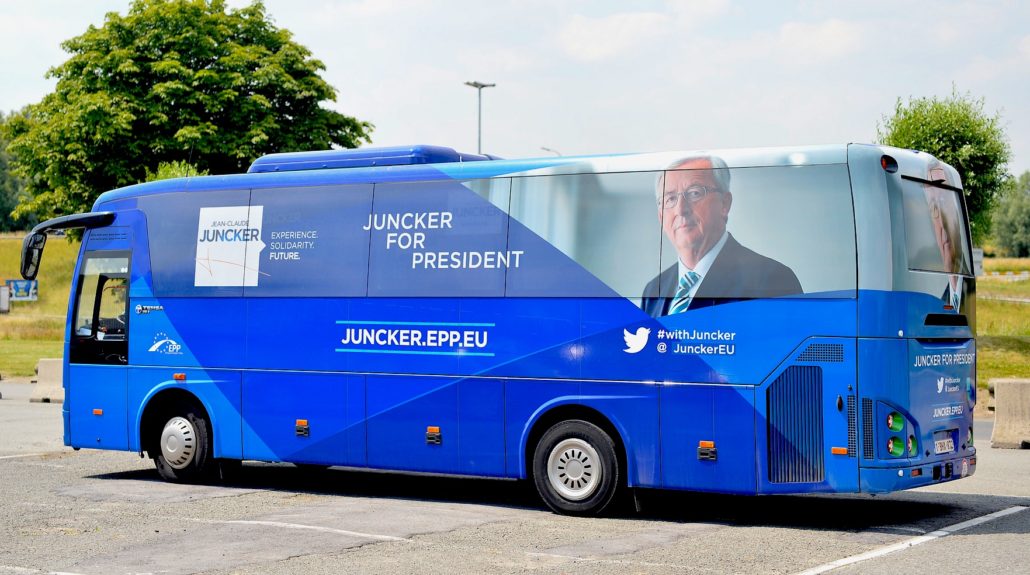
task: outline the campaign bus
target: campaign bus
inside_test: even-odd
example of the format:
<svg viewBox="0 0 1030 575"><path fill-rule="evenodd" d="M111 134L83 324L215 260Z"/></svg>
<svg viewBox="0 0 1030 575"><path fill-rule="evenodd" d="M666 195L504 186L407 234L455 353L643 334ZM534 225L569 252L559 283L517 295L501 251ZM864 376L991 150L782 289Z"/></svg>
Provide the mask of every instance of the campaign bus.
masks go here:
<svg viewBox="0 0 1030 575"><path fill-rule="evenodd" d="M975 290L967 216L958 172L926 153L864 144L698 151L506 160L428 145L271 154L257 159L246 173L156 181L105 192L88 213L63 216L38 225L24 240L22 276L35 278L49 229L83 228L69 305L64 354L64 444L74 447L132 451L152 457L162 478L183 482L208 481L243 460L532 480L548 507L565 514L599 514L621 493L641 488L746 494L889 492L958 479L976 471L971 411L975 403Z"/></svg>

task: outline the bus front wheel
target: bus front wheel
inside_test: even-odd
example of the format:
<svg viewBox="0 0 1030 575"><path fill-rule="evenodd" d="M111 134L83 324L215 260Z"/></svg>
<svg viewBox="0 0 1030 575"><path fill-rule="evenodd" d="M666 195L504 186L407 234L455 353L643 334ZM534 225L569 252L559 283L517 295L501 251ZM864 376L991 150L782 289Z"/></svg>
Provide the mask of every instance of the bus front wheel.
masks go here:
<svg viewBox="0 0 1030 575"><path fill-rule="evenodd" d="M535 485L544 502L555 512L573 515L599 515L614 499L620 480L615 444L606 432L590 422L579 420L570 420L555 424L542 435L534 452L533 473Z"/></svg>
<svg viewBox="0 0 1030 575"><path fill-rule="evenodd" d="M209 427L204 414L192 406L182 406L171 411L164 421L160 429L156 447L151 453L158 471L162 478L171 482L191 483L203 481L210 477L212 468L210 457L211 449Z"/></svg>

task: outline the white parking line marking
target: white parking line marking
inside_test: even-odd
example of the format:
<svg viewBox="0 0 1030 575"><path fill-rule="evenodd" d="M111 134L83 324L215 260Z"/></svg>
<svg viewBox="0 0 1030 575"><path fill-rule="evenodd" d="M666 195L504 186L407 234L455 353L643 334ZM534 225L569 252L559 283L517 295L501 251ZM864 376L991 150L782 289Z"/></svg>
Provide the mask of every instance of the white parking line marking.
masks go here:
<svg viewBox="0 0 1030 575"><path fill-rule="evenodd" d="M647 562L596 558L588 557L581 557L568 555L538 552L526 552L526 555L533 557L543 557L570 560L577 562L588 562L619 565L650 567L669 567L686 570L687 566L679 564Z"/></svg>
<svg viewBox="0 0 1030 575"><path fill-rule="evenodd" d="M849 565L876 558L907 549L914 546L924 543L1006 516L1025 510L1028 507L1020 506L1014 506L1006 509L940 529L925 535L915 537L871 551L845 558L800 572L795 575L816 575L827 572L842 566Z"/></svg>
<svg viewBox="0 0 1030 575"><path fill-rule="evenodd" d="M0 571L5 571L16 573L36 575L83 575L83 574L68 572L63 572L45 571L34 569L14 566L0 565Z"/></svg>
<svg viewBox="0 0 1030 575"><path fill-rule="evenodd" d="M958 491L938 490L928 491L919 491L917 490L913 492L920 493L938 495L958 495L963 496L978 495L978 493ZM992 493L989 495L1000 497L998 498L1013 499L1025 499L1030 500L1030 496L1024 495L1015 495L1000 493Z"/></svg>
<svg viewBox="0 0 1030 575"><path fill-rule="evenodd" d="M31 454L24 454L14 455L0 456L0 460L11 459L21 458L36 457L41 456L46 454L44 453L33 453Z"/></svg>
<svg viewBox="0 0 1030 575"><path fill-rule="evenodd" d="M349 536L374 539L388 541L406 541L410 543L411 539L386 535L372 534L326 527L271 521L245 520L220 520L189 518L180 518L189 521L202 523L217 524L256 525L291 529L310 530Z"/></svg>

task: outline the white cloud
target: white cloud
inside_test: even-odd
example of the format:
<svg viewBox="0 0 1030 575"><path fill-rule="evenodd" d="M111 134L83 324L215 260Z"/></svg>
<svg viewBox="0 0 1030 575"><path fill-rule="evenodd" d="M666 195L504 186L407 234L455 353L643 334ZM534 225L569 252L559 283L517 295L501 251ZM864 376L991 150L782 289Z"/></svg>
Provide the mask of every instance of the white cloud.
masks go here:
<svg viewBox="0 0 1030 575"><path fill-rule="evenodd" d="M676 14L680 20L693 24L721 15L727 12L730 5L728 0L667 0L666 3L670 10Z"/></svg>
<svg viewBox="0 0 1030 575"><path fill-rule="evenodd" d="M1025 36L1018 42L1018 48L1019 52L1024 59L1030 60L1030 36Z"/></svg>
<svg viewBox="0 0 1030 575"><path fill-rule="evenodd" d="M559 35L560 44L569 56L575 59L585 61L598 61L628 52L644 42L652 40L666 32L669 24L669 15L652 12L638 12L636 13L623 13L597 18L591 18L577 14L573 16Z"/></svg>
<svg viewBox="0 0 1030 575"><path fill-rule="evenodd" d="M780 27L777 42L784 64L801 63L820 64L859 52L862 46L862 32L860 23L831 19L817 23L787 22Z"/></svg>

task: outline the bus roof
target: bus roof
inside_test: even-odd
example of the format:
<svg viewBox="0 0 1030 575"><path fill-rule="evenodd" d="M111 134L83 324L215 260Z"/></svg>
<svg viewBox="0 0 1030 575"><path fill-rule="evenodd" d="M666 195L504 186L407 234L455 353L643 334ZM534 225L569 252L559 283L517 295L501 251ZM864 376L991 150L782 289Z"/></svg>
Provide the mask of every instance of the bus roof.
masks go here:
<svg viewBox="0 0 1030 575"><path fill-rule="evenodd" d="M563 175L617 172L662 171L681 158L702 155L717 155L731 168L747 167L819 165L847 163L847 144L834 145L724 149L578 156L554 156L507 160L492 156L460 153L449 148L433 146L410 146L270 154L255 160L248 173L173 179L138 184L106 192L97 199L93 209L106 202L155 194L249 188L256 189L435 180L467 180L509 176Z"/></svg>

